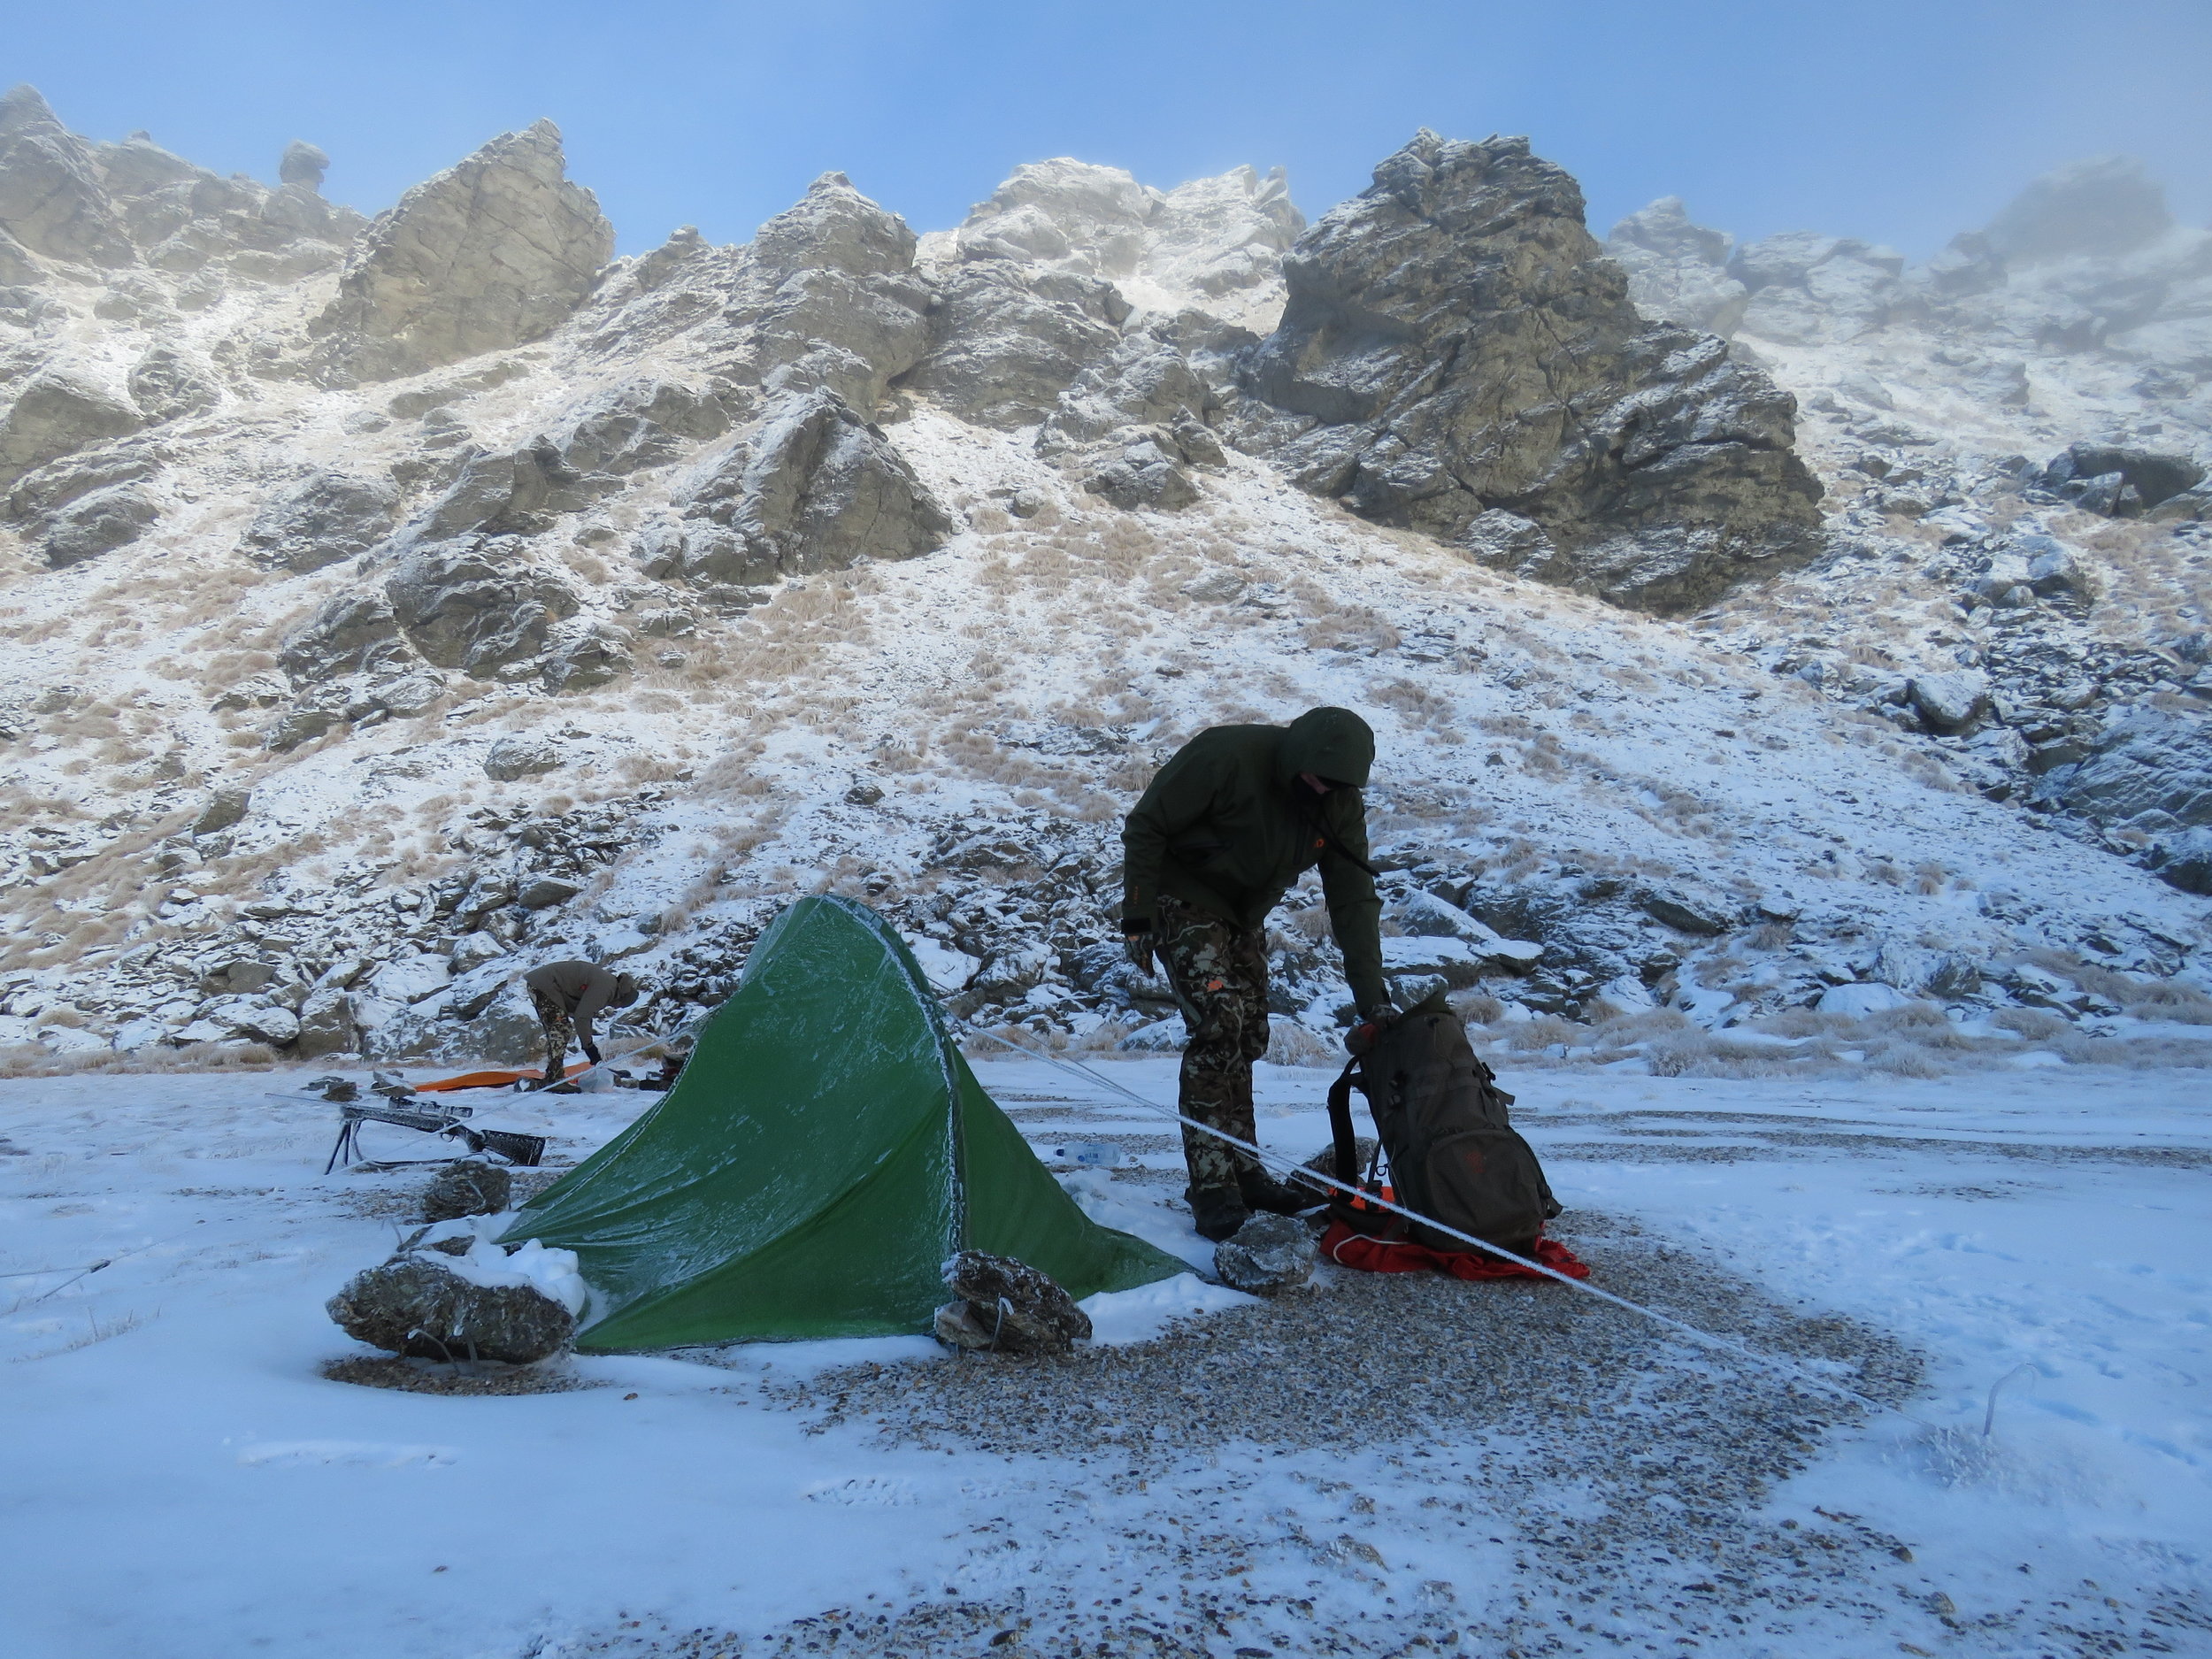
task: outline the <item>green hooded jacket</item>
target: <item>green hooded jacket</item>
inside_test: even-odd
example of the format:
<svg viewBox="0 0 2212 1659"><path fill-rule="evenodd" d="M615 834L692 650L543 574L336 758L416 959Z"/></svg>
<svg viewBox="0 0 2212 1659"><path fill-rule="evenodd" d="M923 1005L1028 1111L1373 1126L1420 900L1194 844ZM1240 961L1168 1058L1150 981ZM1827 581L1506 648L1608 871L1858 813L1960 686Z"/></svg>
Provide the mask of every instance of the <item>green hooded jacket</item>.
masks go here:
<svg viewBox="0 0 2212 1659"><path fill-rule="evenodd" d="M1379 932L1380 904L1369 870L1363 790L1375 756L1373 733L1363 718L1347 710L1321 707L1299 717L1289 727L1248 725L1209 728L1190 740L1162 767L1125 822L1125 919L1151 920L1156 895L1164 893L1245 929L1256 930L1303 872L1319 864L1333 928L1355 999L1363 1010L1386 1002ZM1341 786L1321 797L1298 780L1306 772Z"/></svg>

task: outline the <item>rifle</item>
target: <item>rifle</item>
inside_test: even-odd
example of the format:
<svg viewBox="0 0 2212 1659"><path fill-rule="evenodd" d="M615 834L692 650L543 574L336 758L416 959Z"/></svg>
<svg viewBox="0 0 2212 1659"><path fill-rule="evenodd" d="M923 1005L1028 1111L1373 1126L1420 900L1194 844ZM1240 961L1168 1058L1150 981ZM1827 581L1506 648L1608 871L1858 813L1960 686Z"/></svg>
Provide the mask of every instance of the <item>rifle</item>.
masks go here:
<svg viewBox="0 0 2212 1659"><path fill-rule="evenodd" d="M547 1146L544 1137L517 1133L473 1128L464 1121L472 1115L470 1107L387 1100L373 1104L359 1101L341 1102L342 1125L324 1174L344 1164L350 1164L358 1154L357 1132L362 1121L374 1120L430 1133L446 1135L463 1140L471 1154L493 1152L517 1167L537 1167Z"/></svg>

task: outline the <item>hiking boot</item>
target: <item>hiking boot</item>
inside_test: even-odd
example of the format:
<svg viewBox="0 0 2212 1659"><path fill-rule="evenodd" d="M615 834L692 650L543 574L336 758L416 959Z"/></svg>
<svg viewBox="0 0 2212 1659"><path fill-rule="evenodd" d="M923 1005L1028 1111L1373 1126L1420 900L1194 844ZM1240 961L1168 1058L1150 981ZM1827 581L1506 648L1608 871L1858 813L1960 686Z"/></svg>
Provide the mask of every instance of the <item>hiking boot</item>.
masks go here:
<svg viewBox="0 0 2212 1659"><path fill-rule="evenodd" d="M1238 1188L1224 1187L1195 1189L1187 1193L1196 1232L1210 1241L1218 1242L1233 1236L1249 1217L1249 1210Z"/></svg>
<svg viewBox="0 0 2212 1659"><path fill-rule="evenodd" d="M1246 1206L1252 1210L1292 1217L1317 1206L1326 1201L1309 1189L1286 1186L1264 1171L1248 1171L1239 1172L1239 1193Z"/></svg>

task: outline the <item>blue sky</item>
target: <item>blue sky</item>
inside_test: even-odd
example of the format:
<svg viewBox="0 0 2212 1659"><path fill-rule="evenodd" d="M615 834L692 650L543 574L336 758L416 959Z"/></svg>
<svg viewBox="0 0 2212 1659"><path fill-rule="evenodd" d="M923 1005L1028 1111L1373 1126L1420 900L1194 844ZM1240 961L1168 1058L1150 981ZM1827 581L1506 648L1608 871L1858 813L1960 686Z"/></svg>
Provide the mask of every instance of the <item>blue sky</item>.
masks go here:
<svg viewBox="0 0 2212 1659"><path fill-rule="evenodd" d="M1988 216L2036 171L2101 150L2144 155L2192 223L2212 218L2212 10L2209 0L1764 0L1764 4L1389 0L1015 4L944 0L635 0L617 4L302 0L46 4L17 0L0 42L0 81L37 84L74 129L108 139L140 128L202 165L270 178L284 142L307 137L333 155L327 194L372 211L495 133L549 115L565 130L572 175L596 190L628 251L691 222L718 241L739 240L832 168L924 229L951 225L1017 163L1062 154L1120 165L1163 187L1244 163L1287 167L1294 197L1311 217L1365 185L1371 166L1424 124L1454 137L1520 132L1582 180L1596 229L1659 194L1682 194L1699 219L1747 236L1801 227L1889 242L1917 257Z"/></svg>

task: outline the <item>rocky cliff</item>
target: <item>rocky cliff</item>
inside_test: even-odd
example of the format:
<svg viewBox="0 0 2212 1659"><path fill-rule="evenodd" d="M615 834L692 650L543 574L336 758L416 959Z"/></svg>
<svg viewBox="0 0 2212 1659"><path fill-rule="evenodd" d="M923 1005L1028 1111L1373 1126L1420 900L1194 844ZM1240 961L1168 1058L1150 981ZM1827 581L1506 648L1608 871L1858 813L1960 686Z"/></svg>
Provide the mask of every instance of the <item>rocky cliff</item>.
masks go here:
<svg viewBox="0 0 2212 1659"><path fill-rule="evenodd" d="M626 258L547 122L495 139L370 221L321 197L322 152L295 143L270 184L205 173L151 142L82 140L23 88L0 101L0 1041L89 1056L249 1043L284 1055L503 1053L527 1035L515 971L549 952L624 959L647 979L649 1027L726 989L754 929L790 892L833 885L895 915L964 1017L1095 1038L1169 1010L1111 945L1115 819L1154 764L1192 730L1334 701L1371 713L1386 757L1374 805L1400 981L1464 990L1501 1033L1550 1017L1582 1031L1695 1030L1881 1001L1973 1022L2029 1008L2074 1034L2206 978L2196 842L2206 823L2196 564L2193 236L2062 179L1922 273L1819 237L1736 246L1663 203L1598 246L1572 180L1517 141L1417 138L1309 227L1280 177L1244 169L1166 190L1066 158L1020 168L955 228L920 235L835 173L736 247L686 230ZM1314 896L1299 895L1274 938L1286 1053L1331 1032L1340 996ZM2026 404L1970 389L2014 384L2001 340L2034 364Z"/></svg>

